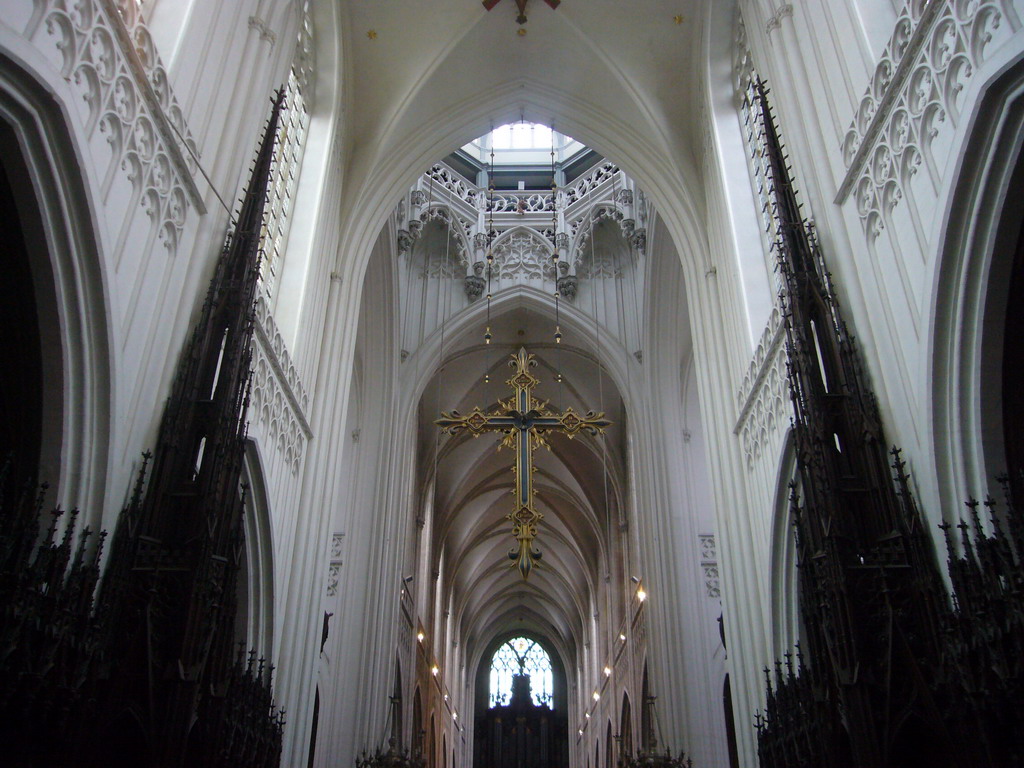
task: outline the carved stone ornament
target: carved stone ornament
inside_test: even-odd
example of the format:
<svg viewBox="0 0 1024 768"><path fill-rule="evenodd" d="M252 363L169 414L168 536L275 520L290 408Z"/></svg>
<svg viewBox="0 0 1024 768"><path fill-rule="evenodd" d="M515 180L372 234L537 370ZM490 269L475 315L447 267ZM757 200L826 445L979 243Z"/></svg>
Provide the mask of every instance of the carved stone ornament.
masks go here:
<svg viewBox="0 0 1024 768"><path fill-rule="evenodd" d="M578 278L574 275L566 275L558 278L557 283L557 288L560 295L568 300L572 301L576 299L578 288Z"/></svg>
<svg viewBox="0 0 1024 768"><path fill-rule="evenodd" d="M968 84L996 50L1020 29L1021 22L1009 3L935 1L906 3L840 147L847 170L834 201L842 205L852 196L869 240L877 237L921 169L935 188L942 186L945 170L945 159L933 152L933 146L943 146L940 133L957 129L961 121Z"/></svg>
<svg viewBox="0 0 1024 768"><path fill-rule="evenodd" d="M400 229L397 234L397 241L399 254L403 254L408 253L414 243L414 239L412 235L408 230Z"/></svg>
<svg viewBox="0 0 1024 768"><path fill-rule="evenodd" d="M108 160L98 162L105 191L119 173L131 182L134 204L143 207L168 255L175 254L190 211L206 212L203 197L195 182L197 148L136 2L121 0L80 0L74 4L49 0L35 0L36 11L22 35L45 52L50 45L59 52L62 76L78 90L89 112L85 122L90 140L98 133L103 135L110 150Z"/></svg>
<svg viewBox="0 0 1024 768"><path fill-rule="evenodd" d="M646 229L640 228L633 233L631 240L633 247L635 247L638 252L645 252L647 242L646 237Z"/></svg>
<svg viewBox="0 0 1024 768"><path fill-rule="evenodd" d="M467 298L472 302L480 298L486 285L485 279L475 274L466 276L464 285Z"/></svg>
<svg viewBox="0 0 1024 768"><path fill-rule="evenodd" d="M554 269L550 259L550 245L543 237L532 230L517 230L501 240L494 248L495 264L498 279L553 279Z"/></svg>
<svg viewBox="0 0 1024 768"><path fill-rule="evenodd" d="M254 329L252 398L251 409L251 428L267 438L266 442L280 455L293 476L298 474L312 431L305 414L309 406L309 398L277 328L265 298L261 295L257 299Z"/></svg>

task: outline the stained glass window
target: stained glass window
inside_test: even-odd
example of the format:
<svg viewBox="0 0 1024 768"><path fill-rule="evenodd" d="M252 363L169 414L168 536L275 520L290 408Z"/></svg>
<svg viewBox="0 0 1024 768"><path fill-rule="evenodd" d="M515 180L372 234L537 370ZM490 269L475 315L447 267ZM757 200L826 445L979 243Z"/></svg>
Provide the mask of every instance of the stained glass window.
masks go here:
<svg viewBox="0 0 1024 768"><path fill-rule="evenodd" d="M490 707L509 705L511 698L513 676L523 674L530 675L532 704L552 706L553 677L550 656L536 641L525 637L518 637L509 640L499 647L492 658L490 670Z"/></svg>

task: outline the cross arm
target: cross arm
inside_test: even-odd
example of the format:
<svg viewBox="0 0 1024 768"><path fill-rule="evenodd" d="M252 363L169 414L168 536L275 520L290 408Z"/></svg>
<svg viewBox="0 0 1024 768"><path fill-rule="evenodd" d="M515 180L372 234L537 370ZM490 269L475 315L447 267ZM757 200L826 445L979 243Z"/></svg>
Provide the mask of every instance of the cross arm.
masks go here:
<svg viewBox="0 0 1024 768"><path fill-rule="evenodd" d="M513 417L505 416L487 415L478 407L474 407L470 413L464 415L455 410L448 412L442 412L442 417L434 422L448 434L455 435L465 430L469 430L475 437L486 431L507 431L516 427Z"/></svg>
<svg viewBox="0 0 1024 768"><path fill-rule="evenodd" d="M568 407L564 413L547 414L535 416L532 420L532 426L540 430L557 430L565 433L568 437L572 438L582 431L586 431L593 435L601 434L612 422L605 418L604 414L590 411L584 415L576 412L572 407Z"/></svg>

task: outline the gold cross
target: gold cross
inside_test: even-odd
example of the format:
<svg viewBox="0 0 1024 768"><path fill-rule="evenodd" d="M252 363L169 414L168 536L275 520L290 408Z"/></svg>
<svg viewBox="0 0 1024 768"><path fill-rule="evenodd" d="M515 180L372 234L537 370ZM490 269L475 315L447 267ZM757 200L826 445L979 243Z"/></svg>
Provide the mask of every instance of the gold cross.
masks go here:
<svg viewBox="0 0 1024 768"><path fill-rule="evenodd" d="M509 557L519 569L525 580L542 554L532 546L537 534L537 524L544 516L535 509L533 502L533 450L542 446L550 448L544 436L549 431L563 432L571 439L584 430L595 436L613 423L604 418L604 414L591 411L583 416L569 407L563 413L553 413L547 409L547 402L533 398L532 390L540 381L529 372L536 364L534 355L522 348L512 355L509 364L516 372L506 383L515 390L515 396L504 402L499 401L499 410L487 415L478 406L465 416L454 410L449 413L443 412L435 423L445 432L453 436L467 429L475 438L484 432L502 432L505 436L498 447L516 448L515 478L515 510L505 517L514 523L512 534L519 544L509 552Z"/></svg>
<svg viewBox="0 0 1024 768"><path fill-rule="evenodd" d="M515 0L519 12L516 19L517 23L521 25L527 23L526 11L526 7L528 0ZM500 0L483 0L482 4L489 12ZM556 9L562 0L544 0L552 9Z"/></svg>

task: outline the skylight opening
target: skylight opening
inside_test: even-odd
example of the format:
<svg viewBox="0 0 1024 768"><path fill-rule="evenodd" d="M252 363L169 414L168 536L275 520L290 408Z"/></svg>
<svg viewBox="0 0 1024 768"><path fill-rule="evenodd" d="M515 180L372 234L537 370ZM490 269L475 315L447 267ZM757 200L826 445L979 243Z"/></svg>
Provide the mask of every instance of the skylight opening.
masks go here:
<svg viewBox="0 0 1024 768"><path fill-rule="evenodd" d="M499 126L462 148L465 153L482 163L489 163L492 159L496 165L544 165L550 163L552 149L557 163L565 163L587 147L569 136L562 134L543 124L520 121Z"/></svg>
<svg viewBox="0 0 1024 768"><path fill-rule="evenodd" d="M496 150L545 149L550 149L553 144L552 129L541 124L522 122L505 125L495 129L491 135L491 146Z"/></svg>

